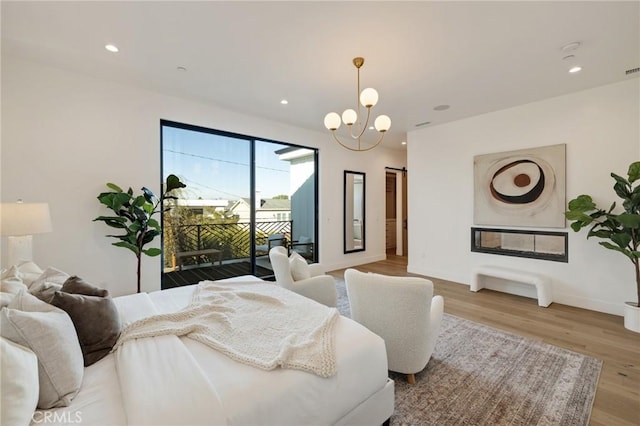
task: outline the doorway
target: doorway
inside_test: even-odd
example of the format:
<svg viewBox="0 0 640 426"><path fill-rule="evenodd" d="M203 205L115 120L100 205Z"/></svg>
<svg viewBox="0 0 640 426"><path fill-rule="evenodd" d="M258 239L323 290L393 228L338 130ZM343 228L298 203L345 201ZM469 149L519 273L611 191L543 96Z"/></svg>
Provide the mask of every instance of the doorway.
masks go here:
<svg viewBox="0 0 640 426"><path fill-rule="evenodd" d="M407 172L406 168L399 169L387 167L385 177L386 177L385 194L386 230L386 253L401 256L406 256L408 252L407 215Z"/></svg>

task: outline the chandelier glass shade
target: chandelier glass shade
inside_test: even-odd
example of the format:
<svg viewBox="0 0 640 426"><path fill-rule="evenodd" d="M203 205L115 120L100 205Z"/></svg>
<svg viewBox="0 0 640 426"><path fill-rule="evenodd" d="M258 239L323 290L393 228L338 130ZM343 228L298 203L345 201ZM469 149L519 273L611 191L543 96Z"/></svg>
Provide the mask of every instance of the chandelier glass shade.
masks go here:
<svg viewBox="0 0 640 426"><path fill-rule="evenodd" d="M357 70L357 101L356 99L357 110L351 109L347 109L340 115L335 112L331 112L326 115L324 119L324 124L327 129L331 131L334 139L342 146L347 149L354 151L367 151L373 149L381 143L385 134L389 129L391 125L391 119L385 115L378 116L374 121L374 126L378 133L377 139L371 144L367 143L363 145L361 140L365 132L368 128L371 117L371 109L377 104L379 96L377 91L372 88L366 88L360 92L360 69L364 63L364 58L358 57L353 59L353 63ZM341 140L336 133L342 123L349 127L349 135L352 140L346 143ZM361 106L366 109L366 117L361 112Z"/></svg>

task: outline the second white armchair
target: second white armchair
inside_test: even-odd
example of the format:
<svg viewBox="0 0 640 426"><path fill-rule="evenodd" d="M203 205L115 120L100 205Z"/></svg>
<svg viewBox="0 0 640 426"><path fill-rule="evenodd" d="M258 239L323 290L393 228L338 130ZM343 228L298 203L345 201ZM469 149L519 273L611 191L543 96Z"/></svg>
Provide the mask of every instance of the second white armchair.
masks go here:
<svg viewBox="0 0 640 426"><path fill-rule="evenodd" d="M296 253L290 258L285 247L278 246L270 249L269 254L270 261L278 285L330 307L336 307L337 303L337 291L334 278L329 275L325 275L321 265L317 264L308 264L300 255Z"/></svg>
<svg viewBox="0 0 640 426"><path fill-rule="evenodd" d="M433 283L429 280L417 277L398 277L362 272L349 268L345 273L345 282L350 305L352 318L384 339L386 346L389 370L406 374L410 384L415 384L415 374L424 369L432 355L439 332L443 313L444 302L442 296L433 296Z"/></svg>

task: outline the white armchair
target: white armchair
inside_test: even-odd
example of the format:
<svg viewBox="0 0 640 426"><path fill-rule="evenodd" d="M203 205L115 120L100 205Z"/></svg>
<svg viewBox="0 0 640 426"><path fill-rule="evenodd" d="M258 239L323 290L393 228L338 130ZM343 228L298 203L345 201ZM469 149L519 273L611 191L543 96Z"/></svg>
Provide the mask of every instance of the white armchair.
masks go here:
<svg viewBox="0 0 640 426"><path fill-rule="evenodd" d="M444 303L442 296L433 296L433 283L427 279L415 277L395 277L363 272L348 268L345 272L345 280L352 318L384 339L386 346L389 370L406 374L410 384L415 384L415 374L423 370L426 366L433 352L440 328Z"/></svg>
<svg viewBox="0 0 640 426"><path fill-rule="evenodd" d="M306 261L300 256L296 254L290 259L287 254L287 248L280 246L272 248L269 252L269 257L276 279L276 283L280 286L309 298L330 307L336 307L337 303L337 291L334 278L329 275L325 275L321 265L317 264L306 264ZM302 270L297 272L292 269L292 264L294 269L301 268Z"/></svg>

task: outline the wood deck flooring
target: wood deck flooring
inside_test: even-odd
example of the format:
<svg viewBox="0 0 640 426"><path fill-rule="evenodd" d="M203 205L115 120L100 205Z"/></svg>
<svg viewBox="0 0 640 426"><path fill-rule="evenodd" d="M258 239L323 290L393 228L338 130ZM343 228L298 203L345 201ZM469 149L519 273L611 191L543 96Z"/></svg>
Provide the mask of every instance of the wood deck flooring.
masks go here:
<svg viewBox="0 0 640 426"><path fill-rule="evenodd" d="M547 308L538 307L537 300L484 289L477 293L471 292L466 285L430 278L434 283L435 293L443 296L445 301L445 312L516 334L548 343L604 360L590 421L591 426L640 425L640 335L624 329L622 317L553 303ZM406 257L387 255L387 260L354 267L361 271L400 276L408 276ZM344 270L330 272L337 280L343 280Z"/></svg>
<svg viewBox="0 0 640 426"><path fill-rule="evenodd" d="M203 266L199 267L186 268L185 269L162 273L162 289L166 289L193 284L197 283L204 280L217 280L239 276L252 274L251 267L249 262L237 262L233 263L224 263L220 265ZM256 264L256 272L253 274L267 280L272 279L274 271Z"/></svg>

